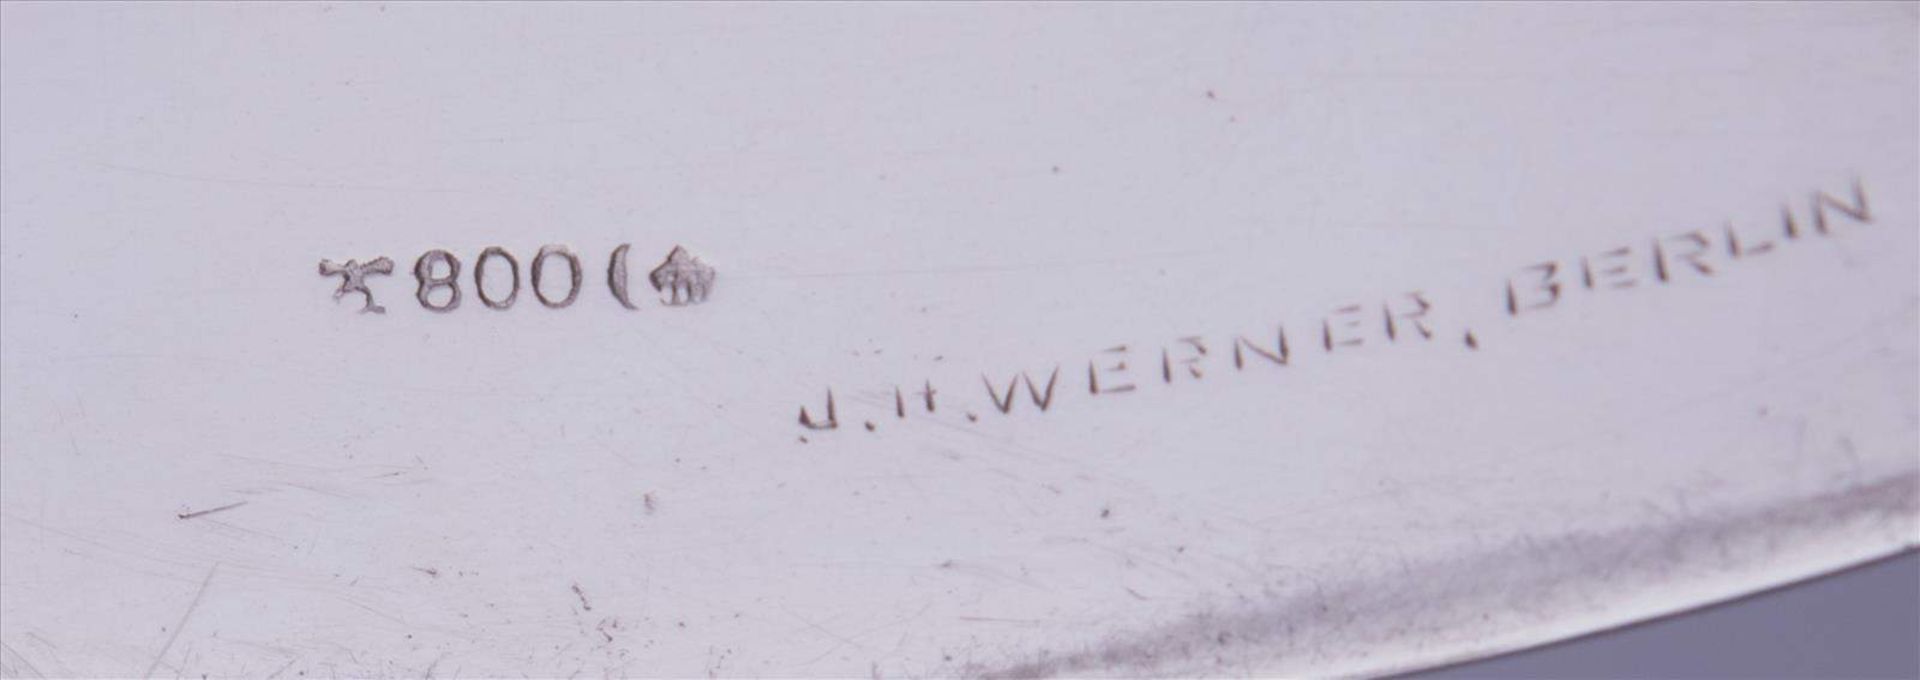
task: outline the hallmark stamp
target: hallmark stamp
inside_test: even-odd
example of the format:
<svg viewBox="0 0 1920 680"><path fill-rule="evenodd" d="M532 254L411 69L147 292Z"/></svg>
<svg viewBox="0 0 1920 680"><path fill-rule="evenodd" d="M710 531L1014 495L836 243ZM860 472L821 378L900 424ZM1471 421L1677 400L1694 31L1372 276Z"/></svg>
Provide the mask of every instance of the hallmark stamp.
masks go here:
<svg viewBox="0 0 1920 680"><path fill-rule="evenodd" d="M570 307L580 296L585 283L582 258L566 245L544 244L530 260L530 277L525 281L541 305L555 310ZM653 287L664 295L660 301L667 306L684 306L703 302L710 296L716 277L716 269L677 244L648 276ZM463 300L461 258L445 249L430 249L415 261L413 272L416 282L415 296L424 309L438 313L453 312ZM486 308L505 311L514 305L522 288L521 261L503 247L491 246L484 249L473 263L473 289ZM365 296L361 312L386 313L386 308L374 302L374 293L368 285L367 276L392 274L393 260L383 256L364 263L350 259L344 265L325 258L319 262L320 275L343 277L333 296L336 300L356 291ZM628 310L640 309L629 296L627 262L630 244L621 244L611 252L608 263L607 285L615 301ZM553 265L567 269L563 282L545 286ZM496 260L504 260L506 284L489 286L489 281L501 275L499 266L488 266ZM566 285L565 295L549 294L552 287ZM496 296L496 290L504 288L504 295Z"/></svg>
<svg viewBox="0 0 1920 680"><path fill-rule="evenodd" d="M670 292L671 296L665 303L672 306L696 304L705 300L709 294L716 275L715 270L683 247L676 245L661 264L650 272L649 278L655 290L665 293Z"/></svg>
<svg viewBox="0 0 1920 680"><path fill-rule="evenodd" d="M383 256L366 263L351 259L344 264L339 264L327 259L320 260L318 270L322 276L342 276L342 282L333 295L336 300L350 293L358 292L364 295L362 313L370 312L378 314L385 314L385 308L375 303L372 291L367 288L365 278L370 275L390 275L393 268L393 261Z"/></svg>

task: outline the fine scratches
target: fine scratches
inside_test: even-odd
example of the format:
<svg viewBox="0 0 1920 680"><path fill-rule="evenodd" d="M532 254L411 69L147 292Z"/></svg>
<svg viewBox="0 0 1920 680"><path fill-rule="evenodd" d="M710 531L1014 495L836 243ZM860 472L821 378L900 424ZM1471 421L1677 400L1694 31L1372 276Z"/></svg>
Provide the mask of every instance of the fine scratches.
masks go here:
<svg viewBox="0 0 1920 680"><path fill-rule="evenodd" d="M218 570L219 564L215 563L209 570L199 587L189 605L167 639L143 674L142 678L151 678L153 674L177 639L204 596L213 577Z"/></svg>
<svg viewBox="0 0 1920 680"><path fill-rule="evenodd" d="M205 510L176 513L177 518L181 520L191 519L236 508L246 505L248 501L237 502Z"/></svg>
<svg viewBox="0 0 1920 680"><path fill-rule="evenodd" d="M581 587L575 582L571 587L572 592L577 596L582 606L585 611L592 611L593 607Z"/></svg>
<svg viewBox="0 0 1920 680"><path fill-rule="evenodd" d="M1539 609L1589 610L1593 601L1624 602L1655 593L1689 567L1772 564L1819 542L1810 539L1840 526L1871 526L1894 535L1911 535L1920 505L1920 475L1908 472L1830 491L1758 505L1728 504L1675 522L1645 517L1643 522L1613 529L1541 535L1522 534L1465 553L1391 568L1410 587L1379 588L1386 576L1353 571L1330 573L1223 608L1202 610L1150 626L1088 639L1083 644L994 663L966 662L935 674L981 678L1016 678L1118 676L1302 675L1386 675L1422 667L1465 651L1466 647L1430 646L1414 654L1382 659L1381 649L1411 649L1410 639L1434 644L1433 630L1491 637L1537 628L1538 621L1510 611L1512 602L1524 601ZM1759 584L1772 577L1744 567L1714 574L1714 578ZM1623 621L1658 612L1609 606L1606 615ZM1701 602L1673 601L1658 610L1684 609Z"/></svg>

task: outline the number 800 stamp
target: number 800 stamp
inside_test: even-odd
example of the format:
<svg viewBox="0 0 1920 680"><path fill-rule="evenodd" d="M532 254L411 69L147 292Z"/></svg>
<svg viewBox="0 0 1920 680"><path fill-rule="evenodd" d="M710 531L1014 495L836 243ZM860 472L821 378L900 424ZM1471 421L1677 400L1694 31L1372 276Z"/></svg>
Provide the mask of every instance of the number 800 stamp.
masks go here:
<svg viewBox="0 0 1920 680"><path fill-rule="evenodd" d="M717 275L713 267L677 244L648 275L648 281L666 306L681 306L702 303L709 298ZM578 255L565 245L544 245L531 260L528 284L539 303L553 309L566 308L576 301L583 286L583 266ZM415 297L424 309L442 314L458 308L463 300L460 258L447 250L435 249L423 253L414 263ZM519 298L521 287L521 262L505 248L494 246L483 249L472 264L473 292L487 308L502 310L511 308ZM387 308L375 302L373 291L368 286L368 277L391 275L395 262L382 256L363 262L351 258L344 263L322 258L317 269L322 276L339 276L342 280L332 296L337 300L355 292L364 296L361 312L384 314ZM608 260L607 283L615 299L628 309L638 309L629 292L627 258L630 244L622 244L613 250ZM489 262L503 259L511 285L503 295L488 289ZM566 294L558 296L549 295L545 282L549 266L566 268Z"/></svg>

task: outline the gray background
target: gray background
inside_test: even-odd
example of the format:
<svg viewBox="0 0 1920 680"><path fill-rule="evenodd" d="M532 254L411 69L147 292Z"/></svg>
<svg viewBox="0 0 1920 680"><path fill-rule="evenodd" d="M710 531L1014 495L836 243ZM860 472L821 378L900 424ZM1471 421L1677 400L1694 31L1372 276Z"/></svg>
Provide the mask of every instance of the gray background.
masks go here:
<svg viewBox="0 0 1920 680"><path fill-rule="evenodd" d="M1920 586L1920 552L1908 552L1897 557L1689 613L1535 649L1412 675L1419 678L1716 677L1832 677L1920 678Z"/></svg>

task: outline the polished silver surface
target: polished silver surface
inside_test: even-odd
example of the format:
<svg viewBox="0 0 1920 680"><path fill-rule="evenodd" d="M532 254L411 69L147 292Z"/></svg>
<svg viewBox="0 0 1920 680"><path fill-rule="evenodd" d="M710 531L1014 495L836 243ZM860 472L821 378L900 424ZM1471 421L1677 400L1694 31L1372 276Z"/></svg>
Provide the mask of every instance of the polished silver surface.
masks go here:
<svg viewBox="0 0 1920 680"><path fill-rule="evenodd" d="M211 4L3 2L0 17L0 676L201 677L875 677L1379 675L1477 659L1686 611L1910 550L1920 542L1920 37L1912 4Z"/></svg>

